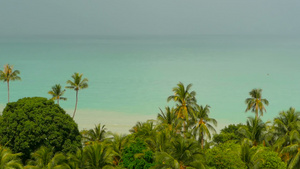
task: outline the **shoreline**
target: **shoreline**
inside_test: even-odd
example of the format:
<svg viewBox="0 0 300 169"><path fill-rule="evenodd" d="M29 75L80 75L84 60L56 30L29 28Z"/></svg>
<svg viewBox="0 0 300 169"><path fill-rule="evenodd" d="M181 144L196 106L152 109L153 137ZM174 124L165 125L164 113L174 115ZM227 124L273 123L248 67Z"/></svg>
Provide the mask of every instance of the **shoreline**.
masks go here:
<svg viewBox="0 0 300 169"><path fill-rule="evenodd" d="M138 122L145 122L148 120L156 120L157 116L157 114L135 114L137 113L132 114L121 112L107 111L103 110L89 109L77 109L76 114L74 120L78 125L79 132L80 131L84 129L88 129L86 130L92 129L98 124L104 125L108 132L109 131L120 134L130 134L129 130ZM235 124L242 123L244 122L238 122L230 121L227 119L216 119L218 123L217 127L215 127L217 133L226 126L230 124ZM67 114L72 115L74 110L72 109L63 109L65 110ZM0 112L2 115L2 112L5 107L4 105L0 104Z"/></svg>

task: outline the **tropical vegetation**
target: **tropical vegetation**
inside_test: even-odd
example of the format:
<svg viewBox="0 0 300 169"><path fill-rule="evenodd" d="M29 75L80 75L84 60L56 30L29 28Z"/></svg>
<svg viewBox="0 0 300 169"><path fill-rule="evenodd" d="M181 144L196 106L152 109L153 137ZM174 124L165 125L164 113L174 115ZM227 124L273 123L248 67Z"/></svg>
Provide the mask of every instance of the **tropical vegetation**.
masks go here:
<svg viewBox="0 0 300 169"><path fill-rule="evenodd" d="M78 91L82 89L88 88L88 83L87 85L88 79L86 78L82 78L83 74L76 73L75 72L72 76L73 81L69 80L68 79L67 84L70 85L65 87L69 89L74 89L76 93L76 99L74 112L72 118L74 119L77 107L78 99Z"/></svg>
<svg viewBox="0 0 300 169"><path fill-rule="evenodd" d="M61 89L61 85L59 84L57 84L53 86L52 89L53 90L48 91L48 94L52 95L52 99L51 97L52 100L57 100L57 104L59 105L59 100L67 100L67 99L66 97L62 97L64 94L65 92L66 91Z"/></svg>
<svg viewBox="0 0 300 169"><path fill-rule="evenodd" d="M0 81L3 81L7 83L8 99L8 104L9 102L9 97L10 99L9 90L10 89L9 82L11 81L20 80L22 79L18 76L20 73L20 71L18 70L14 70L13 72L13 66L8 64L6 64L3 71L0 71Z"/></svg>

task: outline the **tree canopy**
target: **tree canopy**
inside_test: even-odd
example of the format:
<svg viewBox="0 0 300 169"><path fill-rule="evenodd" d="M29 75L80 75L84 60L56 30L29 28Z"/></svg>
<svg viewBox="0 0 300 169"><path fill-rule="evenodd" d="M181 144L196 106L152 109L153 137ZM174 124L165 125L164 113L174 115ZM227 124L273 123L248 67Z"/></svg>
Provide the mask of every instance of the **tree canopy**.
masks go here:
<svg viewBox="0 0 300 169"><path fill-rule="evenodd" d="M42 146L50 147L54 147L54 153L59 151L64 152L75 151L77 147L81 147L81 137L77 125L65 111L51 100L39 97L35 97L31 98L25 98L21 99L16 102L8 103L3 111L2 118L0 118L0 144L11 148L14 153L20 152L23 153L22 159L25 160L29 158L31 152L33 152Z"/></svg>

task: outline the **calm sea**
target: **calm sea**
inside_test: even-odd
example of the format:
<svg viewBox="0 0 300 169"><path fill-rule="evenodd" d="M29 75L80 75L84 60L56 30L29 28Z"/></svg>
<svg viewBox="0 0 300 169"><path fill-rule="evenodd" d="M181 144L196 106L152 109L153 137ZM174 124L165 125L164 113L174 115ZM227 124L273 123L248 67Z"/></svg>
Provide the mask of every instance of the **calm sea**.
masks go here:
<svg viewBox="0 0 300 169"><path fill-rule="evenodd" d="M166 101L167 97L173 94L172 89L180 81L186 84L193 83L192 90L196 91L198 104L211 105L211 116L220 122L219 128L227 124L245 122L248 116L253 116L251 112L245 113L246 106L244 102L253 88L263 88L262 96L269 100L270 104L267 108L267 113L263 116L263 120L272 120L280 111L285 110L292 106L300 111L300 36L233 36L207 35L205 36L134 36L108 37L94 36L86 37L82 36L50 37L0 37L0 66L9 63L21 72L22 81L12 81L10 87L11 101L16 101L20 98L38 96L50 98L48 92L54 84L60 84L64 86L74 72L83 73L83 77L89 78L89 88L79 91L78 111L75 118L80 128L90 128L99 123L107 125L108 130L125 132L138 121L144 121L151 118L155 118L160 109L173 104ZM72 114L75 102L75 92L67 89L65 96L69 99L59 103L70 114ZM2 110L7 101L7 84L0 82L0 109Z"/></svg>

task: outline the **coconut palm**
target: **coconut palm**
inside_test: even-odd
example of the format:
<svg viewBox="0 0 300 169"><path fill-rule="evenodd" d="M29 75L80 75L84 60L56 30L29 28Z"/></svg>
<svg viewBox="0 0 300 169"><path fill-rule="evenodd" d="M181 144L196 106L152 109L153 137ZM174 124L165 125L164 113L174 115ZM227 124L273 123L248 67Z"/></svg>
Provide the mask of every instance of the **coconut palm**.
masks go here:
<svg viewBox="0 0 300 169"><path fill-rule="evenodd" d="M180 82L179 82L176 87L173 88L174 95L169 96L167 99L168 102L172 100L176 102L176 107L175 112L177 116L177 118L186 119L184 120L188 121L189 115L193 115L194 111L194 109L193 109L196 103L196 99L195 97L196 93L195 91L191 91L190 93L190 89L192 85L192 84L187 85L186 89L185 86ZM187 129L185 128L186 124L184 122L184 130L186 131Z"/></svg>
<svg viewBox="0 0 300 169"><path fill-rule="evenodd" d="M189 140L181 137L177 137L179 138L173 140L171 144L171 146L168 152L156 152L156 156L155 157L158 164L155 168L163 168L168 169L166 168L183 169L188 168L192 169L197 168L205 168L203 155L200 150L198 144L192 140Z"/></svg>
<svg viewBox="0 0 300 169"><path fill-rule="evenodd" d="M251 98L247 98L245 101L245 102L247 105L246 112L250 110L255 113L256 117L258 117L258 112L260 112L260 115L263 116L263 112L266 111L264 104L267 105L269 105L269 101L266 99L262 99L262 94L261 96L262 89L253 89L253 90L249 92Z"/></svg>
<svg viewBox="0 0 300 169"><path fill-rule="evenodd" d="M169 149L172 141L177 138L182 136L177 135L173 135L173 133L171 131L167 130L162 130L157 133L156 140L156 151L163 152L167 152Z"/></svg>
<svg viewBox="0 0 300 169"><path fill-rule="evenodd" d="M291 134L300 131L300 112L296 112L295 108L292 108L292 106L289 110L280 112L278 118L277 116L274 120L274 125L275 135L277 139L275 146L277 147L277 150L279 150L283 147L290 145L292 143L291 138Z"/></svg>
<svg viewBox="0 0 300 169"><path fill-rule="evenodd" d="M127 136L123 134L112 133L111 135L113 136L111 142L111 144L110 144L114 152L113 160L113 164L116 166L118 166L120 162L122 156L122 152L125 146L128 144L129 140Z"/></svg>
<svg viewBox="0 0 300 169"><path fill-rule="evenodd" d="M156 142L157 130L158 130L156 126L154 125L153 120L149 120L145 122L139 122L129 131L133 132L133 136L136 138L142 138L148 145L152 150L154 150L156 146Z"/></svg>
<svg viewBox="0 0 300 169"><path fill-rule="evenodd" d="M57 100L57 104L59 105L59 100L67 100L67 98L61 96L65 93L65 90L62 91L61 89L61 85L59 84L57 84L53 86L51 91L48 92L48 94L52 95L52 99L51 97L52 100Z"/></svg>
<svg viewBox="0 0 300 169"><path fill-rule="evenodd" d="M111 166L113 163L113 152L111 148L104 144L94 143L93 144L85 147L84 149L84 153L85 165L87 169L91 169L102 168L106 166Z"/></svg>
<svg viewBox="0 0 300 169"><path fill-rule="evenodd" d="M206 137L209 139L211 139L211 133L216 133L216 131L212 125L217 126L217 121L214 119L209 117L208 115L210 112L209 108L211 107L207 105L205 107L197 105L196 108L195 115L193 119L194 123L195 123L194 130L194 134L196 137L198 133L198 141L201 142L201 146L203 150L204 141L204 137ZM211 123L213 124L210 124Z"/></svg>
<svg viewBox="0 0 300 169"><path fill-rule="evenodd" d="M74 118L76 112L78 100L78 92L80 89L84 89L88 87L88 83L87 85L88 79L86 78L82 79L83 74L76 73L75 72L72 76L73 81L69 80L66 82L71 86L66 86L66 88L73 89L76 91L76 100L74 112L72 118Z"/></svg>
<svg viewBox="0 0 300 169"><path fill-rule="evenodd" d="M85 140L85 145L88 145L94 142L98 142L99 143L105 141L106 137L107 128L106 130L105 125L102 125L102 128L101 125L102 124L97 124L99 125L95 125L94 129L91 129L87 131L82 133L83 137L86 141Z"/></svg>
<svg viewBox="0 0 300 169"><path fill-rule="evenodd" d="M238 130L239 133L243 135L245 139L251 140L253 145L256 146L260 143L262 143L264 139L265 134L267 130L267 125L269 122L269 121L265 123L260 119L256 117L255 118L251 117L248 117L247 123L246 126L241 126Z"/></svg>
<svg viewBox="0 0 300 169"><path fill-rule="evenodd" d="M259 158L259 154L265 150L261 147L251 147L253 146L251 140L249 143L249 140L244 140L241 145L240 157L243 162L244 162L247 168L248 169L254 169L258 168L258 167L263 161L263 159Z"/></svg>
<svg viewBox="0 0 300 169"><path fill-rule="evenodd" d="M291 132L291 136L290 140L292 142L287 146L283 148L281 152L280 151L281 156L287 164L289 166L286 168L291 169L299 169L300 167L300 136L299 132L295 131Z"/></svg>
<svg viewBox="0 0 300 169"><path fill-rule="evenodd" d="M69 168L72 169L80 169L85 168L84 163L84 159L83 150L78 148L76 152L74 153L69 152L67 155L68 163Z"/></svg>
<svg viewBox="0 0 300 169"><path fill-rule="evenodd" d="M166 107L164 113L160 108L160 112L162 112L158 114L157 119L159 124L158 128L160 129L158 130L163 130L167 129L168 130L174 134L180 132L181 126L182 126L180 120L182 119L177 119L175 114L175 110L173 108L167 107Z"/></svg>
<svg viewBox="0 0 300 169"><path fill-rule="evenodd" d="M21 169L23 168L21 160L20 161L19 156L21 156L21 153L13 154L11 150L7 148L1 146L0 149L0 169Z"/></svg>
<svg viewBox="0 0 300 169"><path fill-rule="evenodd" d="M4 70L2 71L0 71L0 80L5 81L3 82L7 82L8 94L8 103L9 101L9 82L12 81L17 80L21 80L21 78L17 75L20 74L20 71L18 70L13 71L13 66L12 66L8 64L7 63L4 67Z"/></svg>
<svg viewBox="0 0 300 169"><path fill-rule="evenodd" d="M53 148L50 148L42 146L38 150L31 154L31 155L34 160L30 160L28 163L28 165L23 168L28 169L52 169L69 168L68 164L67 163L67 159L65 155L61 153L58 153L54 154L53 152Z"/></svg>
<svg viewBox="0 0 300 169"><path fill-rule="evenodd" d="M300 128L300 112L296 112L296 111L292 106L289 110L280 112L279 117L274 118L274 123L275 135L277 139L274 146L277 151L278 152L279 152L282 159L284 161L288 164L289 168L299 168L300 164L298 160L300 160L300 132L299 134Z"/></svg>

